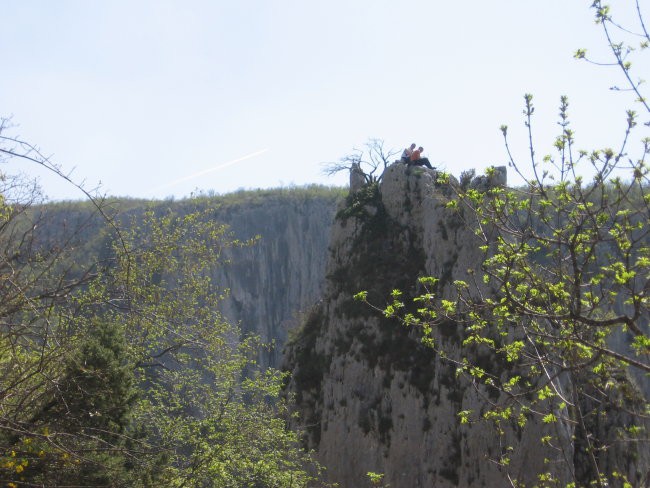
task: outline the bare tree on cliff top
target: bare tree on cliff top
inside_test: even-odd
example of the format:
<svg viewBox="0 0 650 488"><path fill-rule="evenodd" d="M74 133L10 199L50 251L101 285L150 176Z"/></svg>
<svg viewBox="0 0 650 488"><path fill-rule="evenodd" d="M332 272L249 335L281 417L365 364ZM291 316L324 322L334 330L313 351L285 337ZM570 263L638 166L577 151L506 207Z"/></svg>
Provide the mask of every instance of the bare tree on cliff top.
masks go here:
<svg viewBox="0 0 650 488"><path fill-rule="evenodd" d="M380 139L370 138L364 145L362 149L355 148L352 153L343 157L338 162L332 162L324 163L324 174L331 176L342 171L348 172L352 170L356 167L360 169L364 177L366 184L380 182L384 171L389 164L392 157L396 155L398 151L384 148L384 141Z"/></svg>

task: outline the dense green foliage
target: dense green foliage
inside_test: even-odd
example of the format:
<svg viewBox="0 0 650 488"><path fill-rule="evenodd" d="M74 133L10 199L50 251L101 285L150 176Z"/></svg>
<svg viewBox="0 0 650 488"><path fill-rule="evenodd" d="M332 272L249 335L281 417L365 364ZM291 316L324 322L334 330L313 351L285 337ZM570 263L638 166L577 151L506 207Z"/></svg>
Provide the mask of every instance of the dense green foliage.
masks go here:
<svg viewBox="0 0 650 488"><path fill-rule="evenodd" d="M211 281L215 268L225 264L224 250L252 244L235 240L226 227L212 219L219 197L172 206L154 202L146 212L139 202L99 200L41 205L34 186L4 174L0 215L0 286L3 292L0 302L0 483L4 486L130 486L299 487L314 483L318 468L298 446L296 435L287 429L285 403L278 397L284 375L274 370L259 371L254 360L261 345L254 337L246 337L218 314L218 303L227 292Z"/></svg>
<svg viewBox="0 0 650 488"><path fill-rule="evenodd" d="M57 379L56 387L43 392L45 396L35 409L29 409L29 417L21 422L22 435L13 437L9 455L3 466L6 470L4 476L11 479L11 470L21 475L13 480L48 486L71 484L85 486L126 485L128 438L132 435L130 414L136 399L133 370L126 360L126 344L122 332L113 324L95 323L80 337L78 348L65 356L62 374ZM59 436L67 438L61 441L57 440Z"/></svg>

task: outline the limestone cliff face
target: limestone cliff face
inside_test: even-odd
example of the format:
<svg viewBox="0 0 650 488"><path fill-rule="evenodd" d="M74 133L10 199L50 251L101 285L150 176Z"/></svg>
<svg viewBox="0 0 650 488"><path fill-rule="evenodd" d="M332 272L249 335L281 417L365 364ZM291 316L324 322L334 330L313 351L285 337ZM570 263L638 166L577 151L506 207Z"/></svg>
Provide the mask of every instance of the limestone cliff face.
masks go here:
<svg viewBox="0 0 650 488"><path fill-rule="evenodd" d="M115 202L119 209L118 222L126 229L139 225L146 209L152 209L161 215L171 212L181 215L197 211L203 212L205 217L228 225L234 238L243 241L260 236L253 246L232 250L228 255L230 262L214 270L213 282L230 292L221 304L221 311L230 322L238 324L244 332L260 336L266 343L275 342L277 347L262 351L260 358L262 366L279 367L282 346L287 339L287 331L301 321L301 312L307 309L320 298L324 281L331 227L342 189L315 187L252 191L222 196L174 201L153 202L124 200ZM39 239L55 242L65 241L67 229L81 228L85 232L78 236L79 260L107 259L113 236L105 233L105 222L90 203L64 202L39 208L47 225L41 225Z"/></svg>
<svg viewBox="0 0 650 488"><path fill-rule="evenodd" d="M288 192L287 195L270 195L258 200L216 211L214 218L229 225L235 237L242 240L260 236L255 245L232 251L231 262L216 271L214 281L229 289L230 293L222 303L221 310L231 322L240 324L242 331L257 334L266 343L274 342L277 346L263 351L260 360L262 366L280 367L281 347L286 341L288 330L295 327L302 319L302 311L308 309L321 295L324 279L331 224L333 220L337 201L336 194L332 193L329 197L314 198Z"/></svg>
<svg viewBox="0 0 650 488"><path fill-rule="evenodd" d="M506 472L489 459L497 459L505 445L517 446L507 471L533 486L535 474L548 469L565 482L571 481L570 469L563 462L544 466L544 459L557 459L557 452L538 441L548 427L531 421L523 428L507 430L501 440L487 424L461 425L456 414L463 409L480 413L491 393L477 389L457 377L453 363L442 360L421 344L417 333L353 300L353 293L367 289L370 302L383 305L394 287L414 295L418 276L435 276L441 280L438 292L447 293L452 280L466 278L468 271L481 263L477 240L458 214L445 208L451 189L436 182L437 172L395 163L386 170L380 186L366 186L352 193L340 210L333 228L324 299L314 306L301 332L286 347L286 367L294 373L287 390L294 397L300 417L297 427L304 429L307 444L316 450L320 461L326 466L329 480L345 488L368 486L367 471L385 473L385 482L394 487L509 486ZM435 340L444 342L453 360L462 336L454 323L436 329ZM558 436L571 458L571 426L560 423L553 426L553 436ZM476 360L492 361L477 355Z"/></svg>

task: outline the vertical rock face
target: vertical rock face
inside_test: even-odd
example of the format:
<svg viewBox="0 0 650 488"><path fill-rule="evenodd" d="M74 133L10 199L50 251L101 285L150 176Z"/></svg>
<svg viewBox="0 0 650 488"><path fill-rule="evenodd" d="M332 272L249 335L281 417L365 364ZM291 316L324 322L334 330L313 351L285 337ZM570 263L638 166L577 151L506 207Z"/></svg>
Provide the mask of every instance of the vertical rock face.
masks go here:
<svg viewBox="0 0 650 488"><path fill-rule="evenodd" d="M565 483L573 479L567 463L544 464L544 459L556 460L558 452L538 441L548 427L531 421L523 428L507 430L501 438L485 423L460 425L457 414L463 409L480 413L487 399L497 400L499 393L479 390L456 376L453 362L442 360L419 341L418 333L352 299L356 292L367 289L369 302L384 305L394 287L413 297L420 275L440 278L438 293L449 293L452 280L463 279L481 262L476 238L458 213L446 209L451 187L437 182L437 172L396 163L385 171L381 185L365 186L350 194L333 227L324 299L314 306L301 332L287 345L285 365L294 374L286 391L295 398L300 420L297 427L304 429L306 441L327 469L328 479L348 488L367 486L367 471L385 473L385 482L393 487L509 486L506 472L494 462L507 444L517 447L507 472L533 487L537 473L549 470ZM451 322L434 331L436 341L442 341L454 360L463 333ZM572 428L566 424L553 424L553 435L560 439L570 457ZM476 361L493 361L490 357L480 358L477 353ZM498 184L504 184L505 174L500 174Z"/></svg>
<svg viewBox="0 0 650 488"><path fill-rule="evenodd" d="M329 198L267 196L257 203L247 203L217 212L214 218L229 225L235 237L242 240L259 236L259 240L252 246L232 251L231 263L217 270L214 281L228 287L230 292L221 305L221 311L230 322L240 324L244 333L254 333L267 343L275 342L277 346L263 351L260 360L262 366L279 367L282 345L286 342L287 332L302 320L301 312L309 308L321 295L324 278L331 224L336 208L336 195Z"/></svg>
<svg viewBox="0 0 650 488"><path fill-rule="evenodd" d="M265 343L275 342L277 346L263 351L259 359L262 366L280 367L281 346L286 342L288 330L303 320L300 312L307 309L321 297L324 280L331 226L341 194L341 190L316 187L245 192L222 197L191 199L178 202L137 202L125 201L119 222L126 230L141 222L146 209L152 208L161 215L171 212L181 215L196 211L205 211L206 217L228 225L234 238L244 241L259 236L254 245L228 251L229 263L214 270L213 283L230 291L221 304L220 310L229 322L240 325L244 332L259 335ZM81 245L87 246L82 260L97 255L104 259L111 248L111 237L104 234L105 221L97 215L92 205L74 202L49 205L38 210L44 212L46 225L41 226L39 239L62 243L66 238L66 229L84 228L84 234L78 237Z"/></svg>

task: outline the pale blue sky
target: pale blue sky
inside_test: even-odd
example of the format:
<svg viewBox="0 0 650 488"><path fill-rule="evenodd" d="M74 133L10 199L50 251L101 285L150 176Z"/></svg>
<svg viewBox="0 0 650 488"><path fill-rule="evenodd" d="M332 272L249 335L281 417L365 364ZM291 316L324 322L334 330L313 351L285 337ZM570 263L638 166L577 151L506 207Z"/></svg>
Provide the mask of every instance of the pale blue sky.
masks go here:
<svg viewBox="0 0 650 488"><path fill-rule="evenodd" d="M605 41L594 21L589 0L500 0L486 1L382 0L332 0L325 2L305 0L108 0L0 0L0 47L3 73L0 77L0 113L20 126L13 133L34 143L90 188L101 181L103 190L112 195L152 198L183 197L194 191L225 193L242 188L273 187L313 183L346 184L347 174L333 179L323 176L321 162L334 161L372 137L384 139L387 146L398 150L413 141L424 146L430 161L456 174L473 166L480 171L492 164L505 164L506 156L499 129L502 123L511 126L513 150L524 158L527 144L522 121L523 93L535 94L539 152L548 151L557 132L556 115L560 95L568 94L579 147L590 148L617 144L631 96L607 90L622 79L618 70L587 65L571 58L576 48L585 47L603 59ZM72 187L42 176L44 190L53 198L82 198ZM22 170L37 175L37 169L20 161Z"/></svg>

